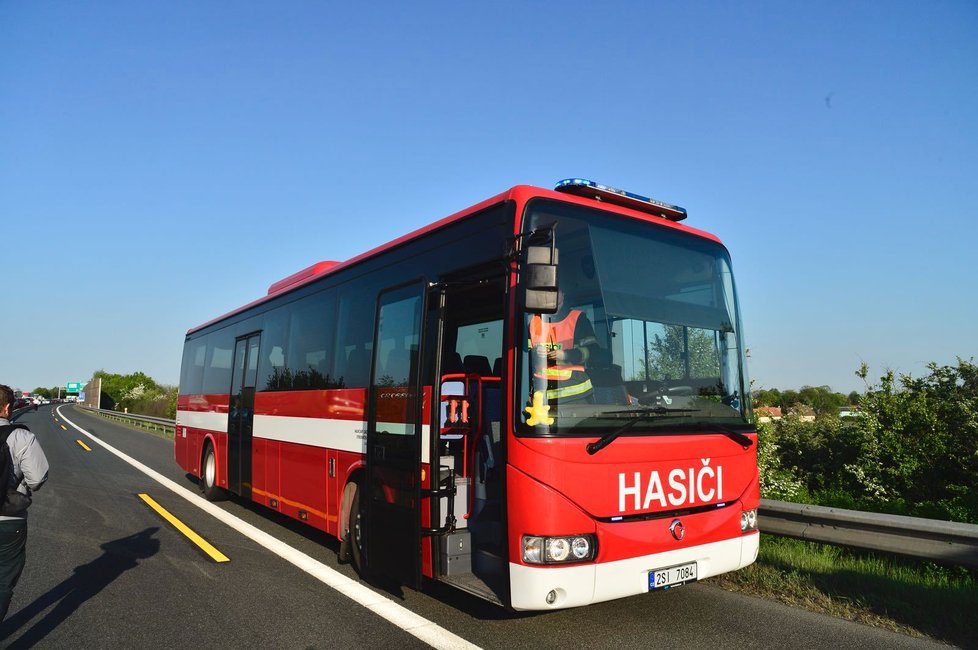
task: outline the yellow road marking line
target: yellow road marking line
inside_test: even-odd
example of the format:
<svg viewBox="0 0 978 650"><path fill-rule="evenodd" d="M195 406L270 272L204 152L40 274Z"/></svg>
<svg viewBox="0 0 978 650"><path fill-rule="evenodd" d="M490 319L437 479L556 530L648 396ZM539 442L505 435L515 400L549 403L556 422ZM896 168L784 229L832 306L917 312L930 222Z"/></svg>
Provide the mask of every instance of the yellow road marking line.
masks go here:
<svg viewBox="0 0 978 650"><path fill-rule="evenodd" d="M206 553L216 562L229 562L229 558L219 551L209 543L175 517L161 506L147 494L138 494L139 498L152 508L159 514L199 547Z"/></svg>
<svg viewBox="0 0 978 650"><path fill-rule="evenodd" d="M90 447L87 446L84 442L80 440L76 440L76 443L81 446L84 450L88 452L92 451Z"/></svg>
<svg viewBox="0 0 978 650"><path fill-rule="evenodd" d="M366 584L353 579L331 568L326 564L294 548L201 497L197 493L181 485L113 447L77 425L68 418L67 423L84 435L90 437L93 442L171 492L230 528L324 584L336 593L348 598L356 604L369 610L416 638L435 648L453 648L477 650L478 646L465 640L370 588Z"/></svg>
<svg viewBox="0 0 978 650"><path fill-rule="evenodd" d="M66 428L63 424L61 425L60 425L63 430L67 431L67 426Z"/></svg>

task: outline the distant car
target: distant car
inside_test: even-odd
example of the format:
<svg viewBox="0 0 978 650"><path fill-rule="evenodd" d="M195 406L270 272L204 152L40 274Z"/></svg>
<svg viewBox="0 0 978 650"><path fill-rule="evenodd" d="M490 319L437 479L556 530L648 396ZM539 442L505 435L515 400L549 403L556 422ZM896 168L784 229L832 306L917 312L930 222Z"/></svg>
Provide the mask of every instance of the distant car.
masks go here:
<svg viewBox="0 0 978 650"><path fill-rule="evenodd" d="M13 410L15 410L32 407L36 410L37 406L31 400L22 398L16 398L13 405Z"/></svg>

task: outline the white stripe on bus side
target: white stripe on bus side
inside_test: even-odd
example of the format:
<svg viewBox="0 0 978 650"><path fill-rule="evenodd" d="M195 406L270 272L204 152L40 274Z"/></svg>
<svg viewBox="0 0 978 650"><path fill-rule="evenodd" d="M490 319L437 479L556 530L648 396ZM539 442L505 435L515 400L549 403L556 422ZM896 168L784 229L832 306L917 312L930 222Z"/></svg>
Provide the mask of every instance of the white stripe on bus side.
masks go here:
<svg viewBox="0 0 978 650"><path fill-rule="evenodd" d="M366 422L334 419L287 416L254 415L253 437L264 439L363 454L366 450ZM179 411L177 415L178 426L182 426L219 432L227 433L227 414ZM378 427L391 433L404 434L408 426L403 423L391 423L379 422ZM427 438L430 434L430 426L425 424L422 428L422 462L427 463L429 458Z"/></svg>
<svg viewBox="0 0 978 650"><path fill-rule="evenodd" d="M285 416L255 415L254 420L254 437L283 442L301 444L364 454L366 442L366 422L360 421Z"/></svg>
<svg viewBox="0 0 978 650"><path fill-rule="evenodd" d="M177 411L176 423L177 427L187 427L197 429L204 429L217 432L227 433L227 429L228 417L227 413L191 411Z"/></svg>

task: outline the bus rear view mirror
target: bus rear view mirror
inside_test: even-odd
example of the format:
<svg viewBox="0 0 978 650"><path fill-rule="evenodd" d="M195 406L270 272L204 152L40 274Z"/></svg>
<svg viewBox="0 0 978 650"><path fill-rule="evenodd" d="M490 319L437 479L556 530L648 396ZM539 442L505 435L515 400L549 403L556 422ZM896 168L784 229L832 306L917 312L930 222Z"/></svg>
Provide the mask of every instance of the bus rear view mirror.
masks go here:
<svg viewBox="0 0 978 650"><path fill-rule="evenodd" d="M527 313L542 314L551 314L557 311L558 295L557 297L558 278L557 250L552 246L528 246L526 250L526 264L524 268L524 307Z"/></svg>
<svg viewBox="0 0 978 650"><path fill-rule="evenodd" d="M533 314L552 314L557 312L557 292L553 291L537 290L527 289L525 293L525 312Z"/></svg>

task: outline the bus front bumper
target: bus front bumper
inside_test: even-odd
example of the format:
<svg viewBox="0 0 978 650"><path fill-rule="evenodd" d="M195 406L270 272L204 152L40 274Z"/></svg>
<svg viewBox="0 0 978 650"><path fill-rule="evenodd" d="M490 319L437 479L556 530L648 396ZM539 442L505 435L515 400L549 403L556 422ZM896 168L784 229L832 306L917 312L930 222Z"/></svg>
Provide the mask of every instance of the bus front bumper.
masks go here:
<svg viewBox="0 0 978 650"><path fill-rule="evenodd" d="M511 603L514 610L546 610L581 606L649 592L649 572L696 561L698 580L742 568L756 561L759 544L759 535L754 533L727 540L612 562L564 566L532 566L510 563Z"/></svg>

